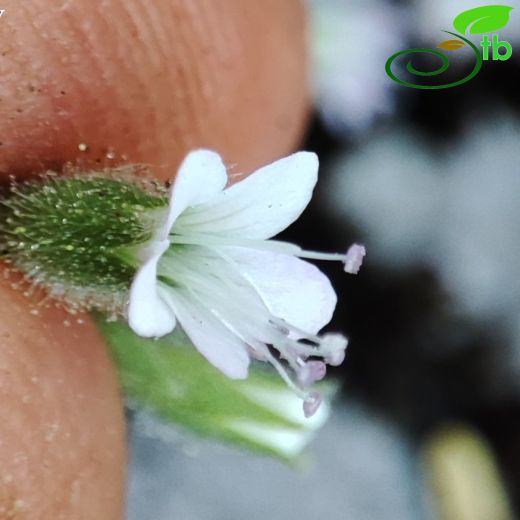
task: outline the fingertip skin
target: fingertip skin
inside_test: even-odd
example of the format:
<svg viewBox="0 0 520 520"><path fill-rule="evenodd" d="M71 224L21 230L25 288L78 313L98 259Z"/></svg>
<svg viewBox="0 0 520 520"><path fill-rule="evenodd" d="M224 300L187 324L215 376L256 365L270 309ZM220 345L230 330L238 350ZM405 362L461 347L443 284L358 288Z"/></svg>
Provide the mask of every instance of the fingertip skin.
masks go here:
<svg viewBox="0 0 520 520"><path fill-rule="evenodd" d="M7 279L3 276L5 266L0 265L0 299L2 303L0 320L0 519L119 519L123 517L126 450L125 445L125 427L119 390L107 352L97 329L86 315L71 315L51 303L49 307L31 306L12 276Z"/></svg>
<svg viewBox="0 0 520 520"><path fill-rule="evenodd" d="M143 0L119 0L92 2L85 0L33 1L4 0L5 13L0 22L0 142L0 173L24 175L47 168L58 169L68 160L91 168L109 164L134 162L151 164L156 174L164 179L171 178L182 158L190 149L204 147L216 149L227 162L245 173L288 152L300 138L308 108L304 20L302 8L298 0L247 2L240 0L172 0L148 3Z"/></svg>

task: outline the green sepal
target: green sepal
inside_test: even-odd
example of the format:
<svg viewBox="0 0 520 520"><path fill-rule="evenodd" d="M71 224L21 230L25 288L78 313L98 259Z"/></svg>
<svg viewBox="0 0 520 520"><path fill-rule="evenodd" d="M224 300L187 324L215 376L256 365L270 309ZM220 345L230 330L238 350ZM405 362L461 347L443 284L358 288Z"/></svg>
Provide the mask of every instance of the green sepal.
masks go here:
<svg viewBox="0 0 520 520"><path fill-rule="evenodd" d="M324 404L321 411L313 419L305 419L301 409L302 403L274 372L260 364L251 366L249 377L245 380L233 380L226 377L199 354L186 336L178 328L171 334L160 339L145 339L138 336L122 321L108 321L102 317L97 317L97 323L105 338L119 373L121 386L131 405L140 407L155 414L166 423L173 423L200 435L217 439L292 463L298 461L303 448L311 438L313 431L322 425L328 413L328 405ZM330 398L335 388L334 383L320 384L320 391Z"/></svg>
<svg viewBox="0 0 520 520"><path fill-rule="evenodd" d="M111 177L103 176L101 172L87 172L70 176L48 173L40 179L11 184L0 196L0 255L25 275L33 284L46 288L50 294L71 306L112 312L118 310L125 298L138 264L135 251L149 241L164 215L167 203L163 188L159 184L129 176L128 172L114 170Z"/></svg>

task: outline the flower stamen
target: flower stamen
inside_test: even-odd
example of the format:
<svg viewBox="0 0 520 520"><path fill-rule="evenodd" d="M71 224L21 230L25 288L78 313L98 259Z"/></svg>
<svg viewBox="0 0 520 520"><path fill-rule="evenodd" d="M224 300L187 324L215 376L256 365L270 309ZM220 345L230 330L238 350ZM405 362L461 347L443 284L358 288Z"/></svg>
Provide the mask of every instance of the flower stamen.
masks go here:
<svg viewBox="0 0 520 520"><path fill-rule="evenodd" d="M307 416L318 409L320 401L314 393L307 392L305 388L322 379L326 373L326 363L337 366L343 361L348 340L340 334L326 334L322 336L306 332L278 317L269 310L250 279L241 271L240 266L231 258L219 249L191 245L196 249L190 254L172 244L159 265L160 276L168 281L170 296L175 298L175 292L172 288L178 286L187 289L199 306L215 316L232 333L241 339L254 354L254 358L259 358L270 362L290 388L304 401ZM281 363L277 356L271 353L269 347L273 348L281 359L285 360L287 365ZM203 270L211 274L203 278L196 274Z"/></svg>

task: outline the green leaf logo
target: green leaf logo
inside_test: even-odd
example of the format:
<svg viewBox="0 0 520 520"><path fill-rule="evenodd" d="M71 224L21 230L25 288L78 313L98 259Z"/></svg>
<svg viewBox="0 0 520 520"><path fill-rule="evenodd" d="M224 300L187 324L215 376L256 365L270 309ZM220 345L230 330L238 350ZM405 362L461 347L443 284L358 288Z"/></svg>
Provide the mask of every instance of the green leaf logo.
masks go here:
<svg viewBox="0 0 520 520"><path fill-rule="evenodd" d="M499 5L492 5L490 6L483 6L464 11L455 18L453 24L456 30L463 34L469 29L469 34L478 34L494 32L508 24L510 12L514 7Z"/></svg>

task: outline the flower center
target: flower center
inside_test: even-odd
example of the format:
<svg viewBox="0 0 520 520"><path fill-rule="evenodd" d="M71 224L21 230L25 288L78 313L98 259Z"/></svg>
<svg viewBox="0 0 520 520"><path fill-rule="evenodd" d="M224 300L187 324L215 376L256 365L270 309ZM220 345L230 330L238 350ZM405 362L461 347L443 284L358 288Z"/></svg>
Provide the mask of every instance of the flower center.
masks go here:
<svg viewBox="0 0 520 520"><path fill-rule="evenodd" d="M305 415L311 416L317 409L322 399L317 392L309 392L305 389L325 376L326 364L339 365L343 361L348 340L339 334L314 335L304 331L276 316L270 311L252 283L233 259L226 255L224 246L239 246L287 253L306 253L295 246L281 242L261 241L227 240L218 237L172 235L170 239L172 244L159 263L159 279L166 291L175 298L176 288L187 290L200 307L219 319L222 324L246 344L252 357L271 363L290 387L303 399ZM345 260L347 255L323 255L328 259Z"/></svg>

